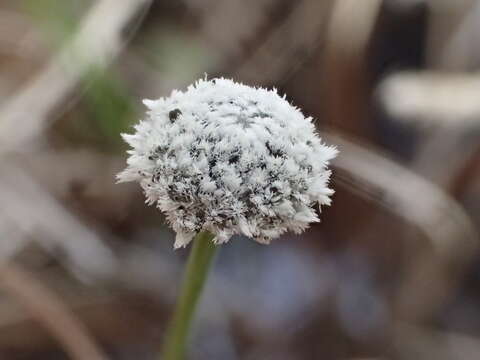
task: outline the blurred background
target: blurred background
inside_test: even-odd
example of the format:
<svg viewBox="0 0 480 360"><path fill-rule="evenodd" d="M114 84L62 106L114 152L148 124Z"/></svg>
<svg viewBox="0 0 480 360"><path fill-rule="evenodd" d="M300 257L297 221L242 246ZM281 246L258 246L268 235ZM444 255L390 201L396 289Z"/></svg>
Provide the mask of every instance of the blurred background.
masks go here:
<svg viewBox="0 0 480 360"><path fill-rule="evenodd" d="M475 0L94 0L2 0L0 4L0 359L156 359L175 298L188 249L173 251L173 232L166 227L159 211L146 205L138 184L115 184L115 176L125 165L127 147L119 137L145 114L141 99L167 96L173 88L183 89L198 78L224 76L252 85L274 87L316 120L321 137L341 150L334 164L334 202L321 213L322 222L301 236L287 235L266 247L238 237L223 245L201 304L190 349L190 359L253 360L338 359L361 360L468 360L480 357L480 257L478 252L480 217L480 63L480 2Z"/></svg>

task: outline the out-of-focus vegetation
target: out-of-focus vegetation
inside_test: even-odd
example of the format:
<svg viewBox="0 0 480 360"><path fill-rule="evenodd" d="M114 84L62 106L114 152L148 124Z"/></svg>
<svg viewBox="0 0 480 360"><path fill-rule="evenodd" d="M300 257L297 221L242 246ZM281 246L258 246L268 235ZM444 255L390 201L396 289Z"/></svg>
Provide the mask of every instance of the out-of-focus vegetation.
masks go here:
<svg viewBox="0 0 480 360"><path fill-rule="evenodd" d="M183 1L117 0L75 1L3 1L0 10L0 359L62 359L67 358L156 359L173 304L187 250L173 251L173 236L157 210L146 206L139 187L131 184L115 185L115 174L124 167L126 146L119 137L143 116L142 98L159 98L204 76L224 76L253 85L276 87L316 121L320 135L342 151L334 164L334 202L322 215L322 222L301 236L289 234L267 247L239 237L223 246L202 302L190 353L190 359L419 359L462 360L477 359L480 352L480 281L478 248L480 219L480 107L478 103L480 54L475 43L480 21L480 4L474 0L329 0Z"/></svg>

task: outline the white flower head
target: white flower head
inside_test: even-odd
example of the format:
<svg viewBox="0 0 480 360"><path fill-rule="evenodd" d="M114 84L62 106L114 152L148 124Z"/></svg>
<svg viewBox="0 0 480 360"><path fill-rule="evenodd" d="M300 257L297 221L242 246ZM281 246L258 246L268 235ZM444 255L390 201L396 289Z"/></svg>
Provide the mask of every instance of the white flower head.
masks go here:
<svg viewBox="0 0 480 360"><path fill-rule="evenodd" d="M314 205L328 205L333 191L327 186L331 173L327 168L330 160L336 156L338 150L323 144L316 133L310 117L304 117L300 110L292 106L274 90L250 87L226 79L199 80L184 92L174 90L170 97L143 101L149 109L146 119L136 125L134 135L122 134L132 148L129 152L128 167L117 176L119 182L138 181L143 189L149 204L156 204L177 234L175 248L186 246L199 231L207 230L214 234L216 243L226 242L233 234L243 234L265 244L288 230L299 233L306 229L310 223L319 221Z"/></svg>

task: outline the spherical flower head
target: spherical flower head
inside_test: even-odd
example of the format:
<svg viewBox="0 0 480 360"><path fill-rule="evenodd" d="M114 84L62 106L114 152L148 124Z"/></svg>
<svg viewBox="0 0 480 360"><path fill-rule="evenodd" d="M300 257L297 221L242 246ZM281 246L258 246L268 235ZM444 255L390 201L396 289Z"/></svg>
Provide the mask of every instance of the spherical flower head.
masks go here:
<svg viewBox="0 0 480 360"><path fill-rule="evenodd" d="M143 189L149 204L156 204L177 234L175 248L186 246L198 232L206 230L214 234L216 243L226 242L233 234L243 234L265 244L287 231L301 233L310 223L319 221L314 205L329 205L333 190L327 187L331 172L326 168L338 152L335 148L324 145L316 133L310 117L304 117L301 111L291 105L274 90L250 87L222 78L209 80L200 80L183 92L174 90L170 97L143 101L149 109L146 119L136 125L134 134L123 134L123 137L132 148L129 152L128 167L117 176L119 182L138 181Z"/></svg>

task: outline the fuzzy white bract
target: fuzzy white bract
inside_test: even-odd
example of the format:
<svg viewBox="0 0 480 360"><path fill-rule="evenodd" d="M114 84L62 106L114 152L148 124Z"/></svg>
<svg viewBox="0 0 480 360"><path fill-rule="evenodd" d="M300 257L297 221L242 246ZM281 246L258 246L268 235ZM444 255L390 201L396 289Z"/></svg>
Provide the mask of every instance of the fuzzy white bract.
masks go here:
<svg viewBox="0 0 480 360"><path fill-rule="evenodd" d="M243 234L265 244L289 230L300 234L310 223L319 221L314 205L328 205L333 191L327 186L331 172L327 169L330 160L335 157L337 150L323 144L316 133L310 117L305 118L301 111L291 105L274 90L250 87L223 79L200 80L185 91L173 91L170 97L143 101L149 109L147 118L135 126L135 134L122 134L132 148L129 152L128 167L117 176L120 182L137 181L141 184L149 204L154 204L165 213L168 222L177 234L175 248L186 246L199 231L206 230L214 234L216 243L226 242L233 234Z"/></svg>

